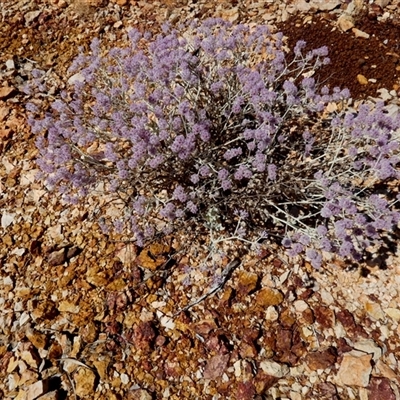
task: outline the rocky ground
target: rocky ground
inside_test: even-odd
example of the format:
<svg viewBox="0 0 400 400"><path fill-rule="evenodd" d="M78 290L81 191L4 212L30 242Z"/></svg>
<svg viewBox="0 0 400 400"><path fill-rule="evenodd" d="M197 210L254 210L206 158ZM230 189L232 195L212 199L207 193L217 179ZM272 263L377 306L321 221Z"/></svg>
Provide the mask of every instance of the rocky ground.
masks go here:
<svg viewBox="0 0 400 400"><path fill-rule="evenodd" d="M265 23L285 33L289 49L299 39L305 39L311 48L328 45L332 64L318 75L321 82L350 88L356 106L362 101L385 100L390 113L398 112L400 80L400 31L398 1L272 1L191 1L3 0L0 5L0 216L1 220L0 279L0 398L5 399L292 399L348 399L391 400L400 399L400 288L400 261L395 249L384 258L361 265L349 265L332 257L320 271L314 271L305 260L288 260L280 248L272 246L261 255L227 253L241 261L221 291L183 312L178 312L209 290L208 278L198 267L207 253L200 245L190 252L181 237L168 238L145 249L139 249L132 243L102 234L97 224L97 210L107 207L106 200L90 196L85 204L67 206L35 179L37 171L34 138L26 122L25 104L30 98L21 91L35 67L46 70L55 92L66 85L68 68L81 45L86 50L93 37L101 37L104 48L125 44L129 27L157 32L166 19L174 24L192 19L219 16L237 23ZM220 259L221 271L233 259Z"/></svg>

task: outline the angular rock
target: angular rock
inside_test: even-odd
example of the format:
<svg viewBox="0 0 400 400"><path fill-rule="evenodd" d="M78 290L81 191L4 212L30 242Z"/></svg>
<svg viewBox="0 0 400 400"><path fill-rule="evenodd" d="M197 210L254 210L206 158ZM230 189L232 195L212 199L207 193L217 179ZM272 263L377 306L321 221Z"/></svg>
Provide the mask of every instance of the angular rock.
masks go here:
<svg viewBox="0 0 400 400"><path fill-rule="evenodd" d="M13 96L17 91L15 87L11 86L2 86L4 87L0 87L0 100L4 100L8 98Z"/></svg>
<svg viewBox="0 0 400 400"><path fill-rule="evenodd" d="M44 394L48 389L48 381L42 380L40 380L30 385L27 392L26 397L27 400L33 400Z"/></svg>
<svg viewBox="0 0 400 400"><path fill-rule="evenodd" d="M352 28L352 31L356 37L360 37L362 38L369 39L370 35L367 33L360 30L356 28Z"/></svg>
<svg viewBox="0 0 400 400"><path fill-rule="evenodd" d="M81 397L92 395L94 393L96 386L96 376L93 371L87 368L81 367L78 371L74 376L76 394Z"/></svg>
<svg viewBox="0 0 400 400"><path fill-rule="evenodd" d="M206 336L212 331L218 328L217 324L216 324L215 320L210 318L211 319L207 319L197 322L193 327L194 331L198 334L202 336Z"/></svg>
<svg viewBox="0 0 400 400"><path fill-rule="evenodd" d="M63 249L53 251L49 254L47 259L48 263L52 266L56 266L61 265L65 263L67 259L66 254L66 250L65 248L61 248Z"/></svg>
<svg viewBox="0 0 400 400"><path fill-rule="evenodd" d="M274 306L278 305L282 303L284 298L283 294L278 290L272 288L266 287L257 292L255 299L255 303L260 306L265 307Z"/></svg>
<svg viewBox="0 0 400 400"><path fill-rule="evenodd" d="M332 366L336 363L337 356L337 352L335 348L331 347L323 351L311 352L306 357L306 361L308 366L311 370L315 371L319 369L325 369Z"/></svg>
<svg viewBox="0 0 400 400"><path fill-rule="evenodd" d="M55 390L50 392L49 392L39 397L37 400L58 400L61 398L59 390Z"/></svg>
<svg viewBox="0 0 400 400"><path fill-rule="evenodd" d="M25 21L26 25L27 25L36 19L41 13L40 9L35 11L31 11L26 13L24 16Z"/></svg>
<svg viewBox="0 0 400 400"><path fill-rule="evenodd" d="M217 355L208 360L207 364L206 365L203 376L206 379L216 379L222 376L222 375L226 369L230 358L230 354L225 354L223 355Z"/></svg>
<svg viewBox="0 0 400 400"><path fill-rule="evenodd" d="M31 342L34 347L38 349L42 349L46 346L47 342L47 336L35 330L29 329L25 332L27 339Z"/></svg>
<svg viewBox="0 0 400 400"><path fill-rule="evenodd" d="M60 312L68 312L74 314L78 314L80 311L80 306L66 300L64 300L59 302L58 308Z"/></svg>
<svg viewBox="0 0 400 400"><path fill-rule="evenodd" d="M339 0L312 0L310 3L311 7L318 9L320 11L330 11L336 8L341 5L341 1Z"/></svg>
<svg viewBox="0 0 400 400"><path fill-rule="evenodd" d="M254 344L245 342L242 341L239 346L239 352L240 356L244 359L253 359L258 355L257 350Z"/></svg>
<svg viewBox="0 0 400 400"><path fill-rule="evenodd" d="M3 106L1 107L0 108L0 122L2 122L6 118L10 111L9 107Z"/></svg>
<svg viewBox="0 0 400 400"><path fill-rule="evenodd" d="M80 73L76 73L69 78L67 82L69 85L73 85L76 82L84 82L85 80L84 76Z"/></svg>
<svg viewBox="0 0 400 400"><path fill-rule="evenodd" d="M336 314L337 319L339 320L348 333L353 334L356 330L356 326L354 318L352 314L346 309L339 311Z"/></svg>
<svg viewBox="0 0 400 400"><path fill-rule="evenodd" d="M267 360L269 361L262 361L260 364L261 369L268 375L273 376L271 377L281 378L287 375L288 375L289 371L290 371L288 366L284 364L280 364L276 362Z"/></svg>
<svg viewBox="0 0 400 400"><path fill-rule="evenodd" d="M355 343L354 343L353 347L357 350L373 355L373 359L375 363L376 362L378 361L382 355L382 349L371 339L363 339L359 341Z"/></svg>
<svg viewBox="0 0 400 400"><path fill-rule="evenodd" d="M41 360L35 349L33 347L28 349L21 352L20 357L28 365L33 369L37 369L41 362Z"/></svg>
<svg viewBox="0 0 400 400"><path fill-rule="evenodd" d="M385 8L390 2L390 0L375 0L375 2L373 2L382 8Z"/></svg>
<svg viewBox="0 0 400 400"><path fill-rule="evenodd" d="M315 306L313 312L314 310L314 316L316 320L316 322L320 324L324 329L328 329L333 327L335 323L335 315L333 310L328 307L322 306Z"/></svg>
<svg viewBox="0 0 400 400"><path fill-rule="evenodd" d="M338 372L337 377L344 385L363 387L367 387L369 383L370 376L372 371L371 360L373 355L368 355L358 351L354 350L344 354L343 359Z"/></svg>
<svg viewBox="0 0 400 400"><path fill-rule="evenodd" d="M338 19L337 23L340 29L345 32L353 28L354 26L354 20L351 16L346 14L342 14Z"/></svg>
<svg viewBox="0 0 400 400"><path fill-rule="evenodd" d="M15 68L15 63L13 59L8 59L10 60L7 60L5 64L7 69L10 70L16 69Z"/></svg>
<svg viewBox="0 0 400 400"><path fill-rule="evenodd" d="M324 383L317 384L316 387L318 393L321 397L326 398L332 399L337 398L337 390L335 386L331 383L327 382L322 382Z"/></svg>
<svg viewBox="0 0 400 400"><path fill-rule="evenodd" d="M170 250L170 246L159 243L153 243L147 247L142 250L137 258L138 265L144 268L152 271L156 270L168 261L168 254Z"/></svg>
<svg viewBox="0 0 400 400"><path fill-rule="evenodd" d="M153 398L150 393L143 389L138 389L134 390L128 394L127 400L152 400Z"/></svg>
<svg viewBox="0 0 400 400"><path fill-rule="evenodd" d="M250 381L247 381L243 382L238 382L237 390L236 395L237 400L250 400L254 399L255 391L254 383Z"/></svg>
<svg viewBox="0 0 400 400"><path fill-rule="evenodd" d="M365 310L369 316L375 320L379 320L384 319L385 316L380 305L378 303L370 301L366 301L364 304Z"/></svg>
<svg viewBox="0 0 400 400"><path fill-rule="evenodd" d="M375 370L379 376L381 376L387 378L391 380L395 380L397 377L397 375L395 371L394 371L386 364L381 360L378 360L375 366Z"/></svg>
<svg viewBox="0 0 400 400"><path fill-rule="evenodd" d="M245 296L249 294L256 289L257 284L259 279L257 274L248 272L246 271L240 271L239 273L237 290L239 296Z"/></svg>
<svg viewBox="0 0 400 400"><path fill-rule="evenodd" d="M385 378L381 378L373 377L368 387L369 393L368 400L396 400L397 398L391 387L389 379Z"/></svg>

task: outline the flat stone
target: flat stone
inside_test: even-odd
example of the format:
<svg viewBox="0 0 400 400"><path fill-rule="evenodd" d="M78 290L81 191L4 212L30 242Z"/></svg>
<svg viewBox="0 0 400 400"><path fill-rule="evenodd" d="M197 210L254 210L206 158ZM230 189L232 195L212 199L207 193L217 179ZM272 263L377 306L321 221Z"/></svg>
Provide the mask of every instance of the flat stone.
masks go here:
<svg viewBox="0 0 400 400"><path fill-rule="evenodd" d="M303 300L298 300L294 302L294 306L296 311L300 313L308 309L309 309L309 307L307 303Z"/></svg>
<svg viewBox="0 0 400 400"><path fill-rule="evenodd" d="M239 296L245 296L249 294L256 289L257 285L259 279L257 274L248 272L246 271L240 271L238 275L239 275L237 289Z"/></svg>
<svg viewBox="0 0 400 400"><path fill-rule="evenodd" d="M336 8L341 5L341 1L339 0L314 0L310 2L311 7L318 9L320 11L330 11Z"/></svg>
<svg viewBox="0 0 400 400"><path fill-rule="evenodd" d="M281 378L287 375L288 375L289 371L290 371L289 367L285 364L280 364L276 362L272 361L262 361L260 364L261 369L268 375L273 376L271 377Z"/></svg>
<svg viewBox="0 0 400 400"><path fill-rule="evenodd" d="M325 369L332 366L336 363L337 356L336 349L332 348L327 349L322 351L312 352L308 354L305 358L308 366L311 370L315 371L319 369Z"/></svg>
<svg viewBox="0 0 400 400"><path fill-rule="evenodd" d="M51 252L48 256L48 260L47 258L48 263L52 266L56 266L64 264L64 263L67 259L66 258L66 252L65 248L62 248L62 249Z"/></svg>
<svg viewBox="0 0 400 400"><path fill-rule="evenodd" d="M364 303L365 310L369 316L376 320L384 319L385 316L379 304L374 302L368 301Z"/></svg>
<svg viewBox="0 0 400 400"><path fill-rule="evenodd" d="M0 122L1 122L6 118L9 113L10 109L8 107L4 106L3 106L1 107L0 108Z"/></svg>
<svg viewBox="0 0 400 400"><path fill-rule="evenodd" d="M59 311L62 312L68 312L74 314L78 314L80 311L80 307L77 305L70 302L66 300L62 300L64 301L60 301L58 308Z"/></svg>
<svg viewBox="0 0 400 400"><path fill-rule="evenodd" d="M346 14L342 14L338 19L337 23L340 29L345 32L353 28L354 26L354 20L351 16Z"/></svg>
<svg viewBox="0 0 400 400"><path fill-rule="evenodd" d="M390 0L375 0L375 2L374 3L378 5L382 8L385 8L390 2Z"/></svg>
<svg viewBox="0 0 400 400"><path fill-rule="evenodd" d="M12 86L2 86L4 87L0 87L0 100L4 100L16 94L16 88Z"/></svg>
<svg viewBox="0 0 400 400"><path fill-rule="evenodd" d="M48 382L46 381L41 380L31 384L28 388L28 389L26 397L27 400L32 400L37 398L47 392L48 388Z"/></svg>
<svg viewBox="0 0 400 400"><path fill-rule="evenodd" d="M354 343L353 347L358 350L362 351L369 354L372 354L374 362L378 362L377 361L382 355L382 349L371 339L364 339Z"/></svg>
<svg viewBox="0 0 400 400"><path fill-rule="evenodd" d="M385 314L386 314L391 318L397 322L400 322L400 309L394 308L387 308L385 309L384 310Z"/></svg>
<svg viewBox="0 0 400 400"><path fill-rule="evenodd" d="M47 339L46 335L35 330L31 329L27 329L26 333L25 331L26 336L33 346L38 349L42 349L46 346L47 340Z"/></svg>
<svg viewBox="0 0 400 400"><path fill-rule="evenodd" d="M239 8L237 7L231 7L231 8L223 10L222 13L221 17L224 19L225 19L232 23L236 21L239 17Z"/></svg>
<svg viewBox="0 0 400 400"><path fill-rule="evenodd" d="M40 9L35 11L32 11L28 12L24 15L25 23L28 24L35 20L41 13Z"/></svg>
<svg viewBox="0 0 400 400"><path fill-rule="evenodd" d="M223 355L217 355L208 360L207 364L204 371L204 378L207 379L216 379L222 376L226 368L230 358L230 354L227 354Z"/></svg>
<svg viewBox="0 0 400 400"><path fill-rule="evenodd" d="M360 30L356 28L352 28L352 31L356 37L365 38L365 39L369 39L370 35L367 33Z"/></svg>
<svg viewBox="0 0 400 400"><path fill-rule="evenodd" d="M10 59L6 61L5 64L7 68L7 69L11 70L15 69L15 63L13 59Z"/></svg>
<svg viewBox="0 0 400 400"><path fill-rule="evenodd" d="M80 73L77 73L73 75L67 81L70 86L76 82L84 82L85 80L84 76Z"/></svg>
<svg viewBox="0 0 400 400"><path fill-rule="evenodd" d="M61 396L60 397L60 392L58 390L54 390L54 391L49 392L39 397L38 400L59 400Z"/></svg>
<svg viewBox="0 0 400 400"><path fill-rule="evenodd" d="M78 372L74 374L75 385L76 394L81 397L89 396L94 394L95 388L96 376L92 370L83 367L78 370Z"/></svg>
<svg viewBox="0 0 400 400"><path fill-rule="evenodd" d="M352 0L348 5L346 9L346 13L347 15L356 16L360 14L363 9L364 1L365 0Z"/></svg>
<svg viewBox="0 0 400 400"><path fill-rule="evenodd" d="M392 380L395 380L397 377L398 376L396 372L394 371L386 364L381 360L378 360L375 366L374 371L376 375L382 376Z"/></svg>
<svg viewBox="0 0 400 400"><path fill-rule="evenodd" d="M367 387L369 383L370 376L372 371L371 360L373 356L368 354L354 350L343 355L343 359L338 372L337 377L344 385L363 387Z"/></svg>
<svg viewBox="0 0 400 400"><path fill-rule="evenodd" d="M260 306L265 307L273 306L278 305L282 303L284 298L283 294L278 290L270 288L267 287L262 289L258 292L257 293L255 299L255 303Z"/></svg>
<svg viewBox="0 0 400 400"><path fill-rule="evenodd" d="M146 390L142 389L139 389L131 391L133 395L132 399L139 400L150 400L153 398Z"/></svg>
<svg viewBox="0 0 400 400"><path fill-rule="evenodd" d="M298 12L308 12L311 8L311 4L307 2L304 0L296 0L294 4Z"/></svg>

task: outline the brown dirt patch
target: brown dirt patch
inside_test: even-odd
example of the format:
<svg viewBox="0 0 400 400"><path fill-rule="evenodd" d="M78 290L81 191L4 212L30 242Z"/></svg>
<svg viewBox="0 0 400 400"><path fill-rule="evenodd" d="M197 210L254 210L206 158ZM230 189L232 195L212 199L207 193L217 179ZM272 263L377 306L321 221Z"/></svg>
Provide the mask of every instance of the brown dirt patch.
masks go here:
<svg viewBox="0 0 400 400"><path fill-rule="evenodd" d="M304 40L307 44L305 50L307 51L324 46L328 46L331 63L317 72L315 76L318 81L331 87L349 88L352 98L359 99L370 96L377 97L377 89L384 88L389 90L394 89L398 90L400 69L400 26L392 22L386 22L382 23L371 19L366 14L357 21L356 28L370 35L369 39L358 37L351 31L343 32L336 28L329 21L316 17L309 23L303 23L304 16L295 16L284 23L278 24L277 29L288 36L288 46L291 50L299 40ZM360 84L356 78L360 74L369 79L376 79L376 83L370 82L366 85Z"/></svg>

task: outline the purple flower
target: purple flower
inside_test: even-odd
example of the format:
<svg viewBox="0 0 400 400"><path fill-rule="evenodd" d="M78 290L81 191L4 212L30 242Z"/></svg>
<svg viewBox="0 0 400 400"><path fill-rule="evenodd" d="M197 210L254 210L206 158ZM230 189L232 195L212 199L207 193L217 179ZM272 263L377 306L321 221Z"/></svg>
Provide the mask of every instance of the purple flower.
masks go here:
<svg viewBox="0 0 400 400"><path fill-rule="evenodd" d="M235 148L227 150L224 154L224 158L227 160L230 160L242 154L242 150L239 146L239 148Z"/></svg>
<svg viewBox="0 0 400 400"><path fill-rule="evenodd" d="M322 235L322 237L327 235L328 231L326 227L322 225L319 225L317 228L317 232L321 237Z"/></svg>
<svg viewBox="0 0 400 400"><path fill-rule="evenodd" d="M272 181L275 181L277 177L277 168L275 164L269 164L267 168L268 175L268 179Z"/></svg>
<svg viewBox="0 0 400 400"><path fill-rule="evenodd" d="M161 216L166 218L170 220L174 220L176 217L176 213L175 215L176 208L173 203L168 203L161 209L160 214Z"/></svg>
<svg viewBox="0 0 400 400"><path fill-rule="evenodd" d="M174 228L197 232L204 230L210 210L219 209L227 218L220 218L224 235L238 234L250 242L261 229L270 228L270 238L286 236L282 243L291 255L304 253L316 269L323 263L320 251L329 251L357 259L370 241L381 238L382 231L390 229L399 222L400 217L386 181L400 178L397 132L400 128L400 117L387 114L383 103L364 104L355 109L345 107L323 121L316 117L329 101L339 102L349 97L349 91L322 86L312 78L291 79L328 62L326 47L308 51L304 41L298 42L294 50L294 59L286 61L282 34L273 35L266 26L234 25L218 18L201 22L196 21L180 26L164 24L158 37L132 30L128 33L130 44L124 48L115 47L103 54L99 40L92 41L89 55L79 55L71 67L71 73L80 73L85 79L59 94L46 110L38 101L27 105L28 119L39 150L38 164L42 178L65 198L85 197L97 187L103 187L129 207L123 213L133 215L129 227L138 244L144 244L156 233L171 232ZM47 95L47 74L34 70L29 92L39 100ZM114 230L125 229L126 217L117 216L107 220ZM234 223L236 209L248 214L239 230ZM299 209L297 216L291 214L291 207ZM183 33L190 27L190 37Z"/></svg>
<svg viewBox="0 0 400 400"><path fill-rule="evenodd" d="M285 237L282 241L282 245L287 248L290 247L291 247L292 243L292 240L289 238Z"/></svg>
<svg viewBox="0 0 400 400"><path fill-rule="evenodd" d="M341 245L339 249L339 252L340 256L345 257L347 257L351 255L354 250L354 246L350 241L346 240Z"/></svg>
<svg viewBox="0 0 400 400"><path fill-rule="evenodd" d="M303 49L305 48L306 44L307 43L303 40L299 40L296 44L293 51L294 51L294 54L298 57L300 57Z"/></svg>
<svg viewBox="0 0 400 400"><path fill-rule="evenodd" d="M259 172L264 172L266 168L266 156L262 153L258 152L255 156L255 157L252 163L253 167Z"/></svg>
<svg viewBox="0 0 400 400"><path fill-rule="evenodd" d="M327 238L321 238L319 241L320 248L325 251L330 252L332 251L332 245L331 241Z"/></svg>
<svg viewBox="0 0 400 400"><path fill-rule="evenodd" d="M198 212L198 208L192 201L188 201L186 205L186 207L192 214L196 214Z"/></svg>
<svg viewBox="0 0 400 400"><path fill-rule="evenodd" d="M182 203L186 202L187 198L187 196L184 189L181 185L178 185L175 189L173 193L173 198L180 201Z"/></svg>
<svg viewBox="0 0 400 400"><path fill-rule="evenodd" d="M222 180L221 185L222 190L226 191L231 189L232 188L232 184L230 180L228 179L224 179L226 180Z"/></svg>
<svg viewBox="0 0 400 400"><path fill-rule="evenodd" d="M249 179L251 178L253 174L252 173L250 169L244 165L240 165L236 172L235 171L234 177L236 180Z"/></svg>
<svg viewBox="0 0 400 400"><path fill-rule="evenodd" d="M199 176L204 178L205 177L209 176L211 172L210 167L207 165L203 165L199 168L198 172Z"/></svg>
<svg viewBox="0 0 400 400"><path fill-rule="evenodd" d="M322 257L320 253L313 249L307 249L306 251L306 255L309 259L311 263L311 264L315 269L319 269L321 267L322 263Z"/></svg>
<svg viewBox="0 0 400 400"><path fill-rule="evenodd" d="M297 87L296 86L292 81L286 80L283 85L283 88L286 94L289 95L296 96L298 91Z"/></svg>
<svg viewBox="0 0 400 400"><path fill-rule="evenodd" d="M190 179L193 184L197 184L199 182L200 178L198 174L192 174L190 178Z"/></svg>
<svg viewBox="0 0 400 400"><path fill-rule="evenodd" d="M304 246L299 243L293 243L290 249L287 250L287 254L291 257L295 257L296 256L304 251Z"/></svg>

